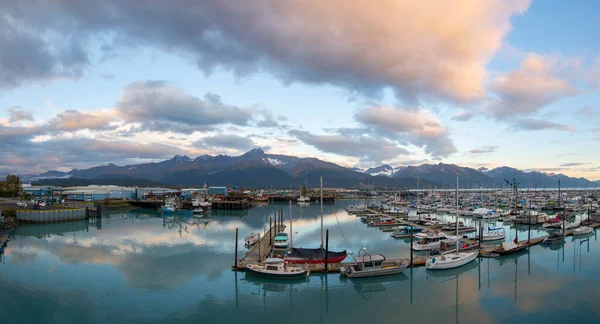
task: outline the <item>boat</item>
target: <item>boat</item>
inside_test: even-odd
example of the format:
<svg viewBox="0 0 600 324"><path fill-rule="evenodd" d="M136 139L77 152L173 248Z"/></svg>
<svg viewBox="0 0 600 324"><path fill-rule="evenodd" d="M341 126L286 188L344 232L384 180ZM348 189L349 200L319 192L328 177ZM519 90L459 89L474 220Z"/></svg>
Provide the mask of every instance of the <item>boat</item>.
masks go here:
<svg viewBox="0 0 600 324"><path fill-rule="evenodd" d="M426 268L429 270L436 270L451 269L459 267L464 265L476 259L479 253L479 250L471 252L456 252L454 251L443 254L440 256L431 258L426 261Z"/></svg>
<svg viewBox="0 0 600 324"><path fill-rule="evenodd" d="M27 203L23 202L24 201L20 201L16 203L17 207L23 208L27 207Z"/></svg>
<svg viewBox="0 0 600 324"><path fill-rule="evenodd" d="M411 233L411 226L403 226L405 227L400 227L395 229L391 236L395 238L405 238L410 237ZM412 232L414 236L414 234L422 232L422 229L417 227L412 227Z"/></svg>
<svg viewBox="0 0 600 324"><path fill-rule="evenodd" d="M339 252L327 251L324 247L323 213L323 180L321 176L321 207L320 215L321 219L321 244L319 248L297 248L293 247L286 251L285 250L285 255L280 255L281 258L285 258L289 262L295 264L320 264L325 263L326 255L328 263L335 263L342 262L348 255L346 250Z"/></svg>
<svg viewBox="0 0 600 324"><path fill-rule="evenodd" d="M521 243L517 244L513 242L503 242L501 248L501 249L495 251L495 253L502 255L504 255L518 252L523 250L529 246L525 243Z"/></svg>
<svg viewBox="0 0 600 324"><path fill-rule="evenodd" d="M451 269L460 267L476 259L479 254L479 250L474 251L470 252L460 252L458 235L460 227L458 220L458 215L456 215L456 224L454 225L454 229L456 232L456 250L451 252L444 253L440 256L427 259L426 264L426 268L429 270L434 270ZM457 176L456 197L456 205L458 210L458 199L459 181Z"/></svg>
<svg viewBox="0 0 600 324"><path fill-rule="evenodd" d="M277 232L274 239L273 246L276 248L288 248L289 244L288 239L288 234L284 232Z"/></svg>
<svg viewBox="0 0 600 324"><path fill-rule="evenodd" d="M562 227L561 218L557 217L553 218L552 218L547 222L543 224L543 228L560 228Z"/></svg>
<svg viewBox="0 0 600 324"><path fill-rule="evenodd" d="M484 233L483 232L482 241L496 241L505 239L505 233L503 228L488 228L488 232Z"/></svg>
<svg viewBox="0 0 600 324"><path fill-rule="evenodd" d="M407 221L411 222L415 222L419 221L419 218L418 211L413 209L410 209L407 214Z"/></svg>
<svg viewBox="0 0 600 324"><path fill-rule="evenodd" d="M561 244L565 243L564 239L565 237L566 236L562 233L558 232L551 232L548 237L543 240L541 244L544 245L548 245Z"/></svg>
<svg viewBox="0 0 600 324"><path fill-rule="evenodd" d="M579 221L573 221L575 222L570 222L566 224L566 228L564 229L571 229L579 227L581 224L581 222Z"/></svg>
<svg viewBox="0 0 600 324"><path fill-rule="evenodd" d="M269 258L260 264L248 264L245 268L246 272L252 275L260 277L276 279L299 279L308 277L311 271L306 270L299 266L289 266L287 260L276 258Z"/></svg>
<svg viewBox="0 0 600 324"><path fill-rule="evenodd" d="M412 249L418 251L423 251L436 249L440 249L441 245L440 243L443 242L448 243L446 244L453 243L458 238L449 236L442 232L437 231L433 233L418 233L413 235L417 240L413 241Z"/></svg>
<svg viewBox="0 0 600 324"><path fill-rule="evenodd" d="M310 198L302 195L300 195L300 196L297 200L298 203L305 203L310 202Z"/></svg>
<svg viewBox="0 0 600 324"><path fill-rule="evenodd" d="M194 208L194 213L196 213L207 212L211 210L211 203L208 201L204 200L199 197L195 197L192 201L192 205Z"/></svg>
<svg viewBox="0 0 600 324"><path fill-rule="evenodd" d="M491 210L486 208L477 208L472 212L473 216L473 217L478 218L483 218L483 216L489 213L490 213Z"/></svg>
<svg viewBox="0 0 600 324"><path fill-rule="evenodd" d="M256 232L257 233L251 233L247 236L245 237L244 241L246 246L250 247L256 244L260 239L260 233Z"/></svg>
<svg viewBox="0 0 600 324"><path fill-rule="evenodd" d="M408 261L404 260L400 261L386 260L385 256L379 254L371 255L367 253L366 248L364 248L359 251L358 256L353 257L356 263L346 267L340 267L340 275L350 278L363 278L380 276L398 274L404 271L409 265Z"/></svg>
<svg viewBox="0 0 600 324"><path fill-rule="evenodd" d="M573 234L574 236L585 235L589 234L593 232L593 228L586 226L582 226L573 230Z"/></svg>
<svg viewBox="0 0 600 324"><path fill-rule="evenodd" d="M476 231L476 228L471 226L467 226L460 224L459 223L457 228L456 225L453 225L442 227L442 230L447 231L456 231L457 233L460 232L471 232Z"/></svg>

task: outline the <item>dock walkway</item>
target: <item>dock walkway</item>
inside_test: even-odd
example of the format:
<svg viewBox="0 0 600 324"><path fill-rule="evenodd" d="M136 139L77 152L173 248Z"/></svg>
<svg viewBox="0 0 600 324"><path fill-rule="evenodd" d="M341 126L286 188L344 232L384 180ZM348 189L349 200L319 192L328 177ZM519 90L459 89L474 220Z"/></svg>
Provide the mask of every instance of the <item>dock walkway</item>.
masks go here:
<svg viewBox="0 0 600 324"><path fill-rule="evenodd" d="M282 224L272 225L272 228L267 231L265 235L261 236L259 242L246 252L242 258L237 262L238 268L244 269L247 264L251 263L262 262L267 256L271 249L270 241L270 237L273 238L277 232L285 231L286 226Z"/></svg>

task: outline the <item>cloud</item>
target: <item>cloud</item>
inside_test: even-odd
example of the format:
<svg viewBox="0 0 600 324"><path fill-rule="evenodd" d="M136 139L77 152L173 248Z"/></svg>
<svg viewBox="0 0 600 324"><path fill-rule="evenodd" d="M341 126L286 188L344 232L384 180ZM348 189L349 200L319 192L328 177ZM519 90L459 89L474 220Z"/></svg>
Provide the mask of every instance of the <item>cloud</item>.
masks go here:
<svg viewBox="0 0 600 324"><path fill-rule="evenodd" d="M378 162L395 158L401 155L408 155L410 152L385 138L360 135L361 136L340 135L315 135L307 131L295 130L290 130L288 133L307 145L313 146L322 152L331 153L343 156L360 158L363 161Z"/></svg>
<svg viewBox="0 0 600 324"><path fill-rule="evenodd" d="M569 163L564 163L560 164L561 167L565 167L580 166L589 164L590 163L573 162Z"/></svg>
<svg viewBox="0 0 600 324"><path fill-rule="evenodd" d="M355 115L356 120L361 123L374 132L386 135L392 138L403 139L415 145L424 147L426 153L430 154L434 157L446 157L451 154L456 152L457 150L449 136L449 132L432 113L426 110L413 110L396 108L388 106L375 106L362 110Z"/></svg>
<svg viewBox="0 0 600 324"><path fill-rule="evenodd" d="M15 11L0 10L4 13L0 17L0 48L4 49L0 53L0 88L13 88L19 86L24 82L35 81L49 81L60 78L78 78L82 75L85 67L90 63L79 39L70 37L69 31L62 34L45 33L32 26L28 20L18 16ZM12 4L0 4L0 8L7 5ZM60 37L53 35L65 35Z"/></svg>
<svg viewBox="0 0 600 324"><path fill-rule="evenodd" d="M71 132L82 129L98 130L111 128L110 127L109 123L115 120L115 116L110 112L82 112L74 110L67 110L57 114L49 123L52 128L62 131Z"/></svg>
<svg viewBox="0 0 600 324"><path fill-rule="evenodd" d="M532 119L528 118L524 118L522 119L518 119L511 121L512 125L511 126L513 129L520 130L534 131L551 129L563 131L567 131L571 132L574 131L574 128L568 125L555 123L543 120Z"/></svg>
<svg viewBox="0 0 600 324"><path fill-rule="evenodd" d="M496 95L488 100L484 106L483 111L498 119L509 119L515 116L526 116L536 113L544 107L566 97L571 96L577 93L577 89L564 78L560 76L557 67L560 63L557 59L540 55L535 53L529 53L518 69L500 75L492 81L490 88Z"/></svg>
<svg viewBox="0 0 600 324"><path fill-rule="evenodd" d="M164 81L142 81L129 84L124 88L120 101L116 105L118 114L127 123L140 123L145 130L160 131L169 131L183 133L192 133L196 131L212 130L212 126L227 124L233 124L243 126L248 124L252 117L252 110L231 105L223 104L219 96L208 92L203 99L197 98Z"/></svg>
<svg viewBox="0 0 600 324"><path fill-rule="evenodd" d="M498 147L496 146L483 146L483 147L475 149L468 151L472 154L481 154L492 153L496 151Z"/></svg>
<svg viewBox="0 0 600 324"><path fill-rule="evenodd" d="M585 106L575 111L575 113L573 114L582 116L586 118L592 118L600 116L600 111L596 110L598 109L593 109L593 108L589 106Z"/></svg>
<svg viewBox="0 0 600 324"><path fill-rule="evenodd" d="M376 6L360 1L331 0L318 2L265 0L259 2L210 0L199 2L167 3L161 0L148 0L141 8L137 3L124 1L82 1L75 6L67 1L34 1L25 3L11 2L1 4L13 19L27 21L40 31L62 35L72 35L75 28L82 39L102 34L116 34L114 42L102 47L151 46L190 57L205 74L223 68L243 77L258 72L268 72L285 83L331 84L364 94L379 95L384 88L391 87L398 96L414 99L433 97L467 102L483 97L482 83L486 73L485 66L500 47L504 37L511 29L511 17L525 12L530 2L525 0L496 1L422 2L401 3L394 1L379 2ZM52 45L39 40L34 48L46 52Z"/></svg>
<svg viewBox="0 0 600 324"><path fill-rule="evenodd" d="M234 149L240 151L247 151L258 146L249 138L236 135L228 134L221 134L215 136L205 137L194 143L194 147L195 146L203 148L206 147L215 148Z"/></svg>
<svg viewBox="0 0 600 324"><path fill-rule="evenodd" d="M460 111L454 116L450 119L457 121L466 121L470 120L473 116L473 114L472 112L464 111Z"/></svg>
<svg viewBox="0 0 600 324"><path fill-rule="evenodd" d="M30 110L26 110L19 106L12 106L7 109L7 110L9 114L9 123L14 123L20 121L33 121L34 119L31 111Z"/></svg>

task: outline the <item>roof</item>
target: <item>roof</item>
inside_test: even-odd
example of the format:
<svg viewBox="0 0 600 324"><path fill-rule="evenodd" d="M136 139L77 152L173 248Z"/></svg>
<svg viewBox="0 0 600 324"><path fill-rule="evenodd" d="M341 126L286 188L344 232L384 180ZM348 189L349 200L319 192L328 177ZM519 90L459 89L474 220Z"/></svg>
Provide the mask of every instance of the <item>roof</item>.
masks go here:
<svg viewBox="0 0 600 324"><path fill-rule="evenodd" d="M354 259L357 263L372 262L381 261L385 261L386 259L383 255L379 254L374 254L376 255L357 256L354 257Z"/></svg>

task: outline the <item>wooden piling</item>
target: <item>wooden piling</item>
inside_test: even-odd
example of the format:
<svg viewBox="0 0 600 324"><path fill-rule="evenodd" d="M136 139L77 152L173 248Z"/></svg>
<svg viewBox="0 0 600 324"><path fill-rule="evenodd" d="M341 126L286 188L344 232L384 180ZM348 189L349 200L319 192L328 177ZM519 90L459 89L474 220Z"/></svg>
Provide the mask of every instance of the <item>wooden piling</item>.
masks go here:
<svg viewBox="0 0 600 324"><path fill-rule="evenodd" d="M328 271L328 249L329 233L329 229L327 229L326 232L326 240L325 257L325 265L324 272L327 273Z"/></svg>
<svg viewBox="0 0 600 324"><path fill-rule="evenodd" d="M235 256L234 265L234 269L237 269L238 257L238 228L236 228L235 241Z"/></svg>

